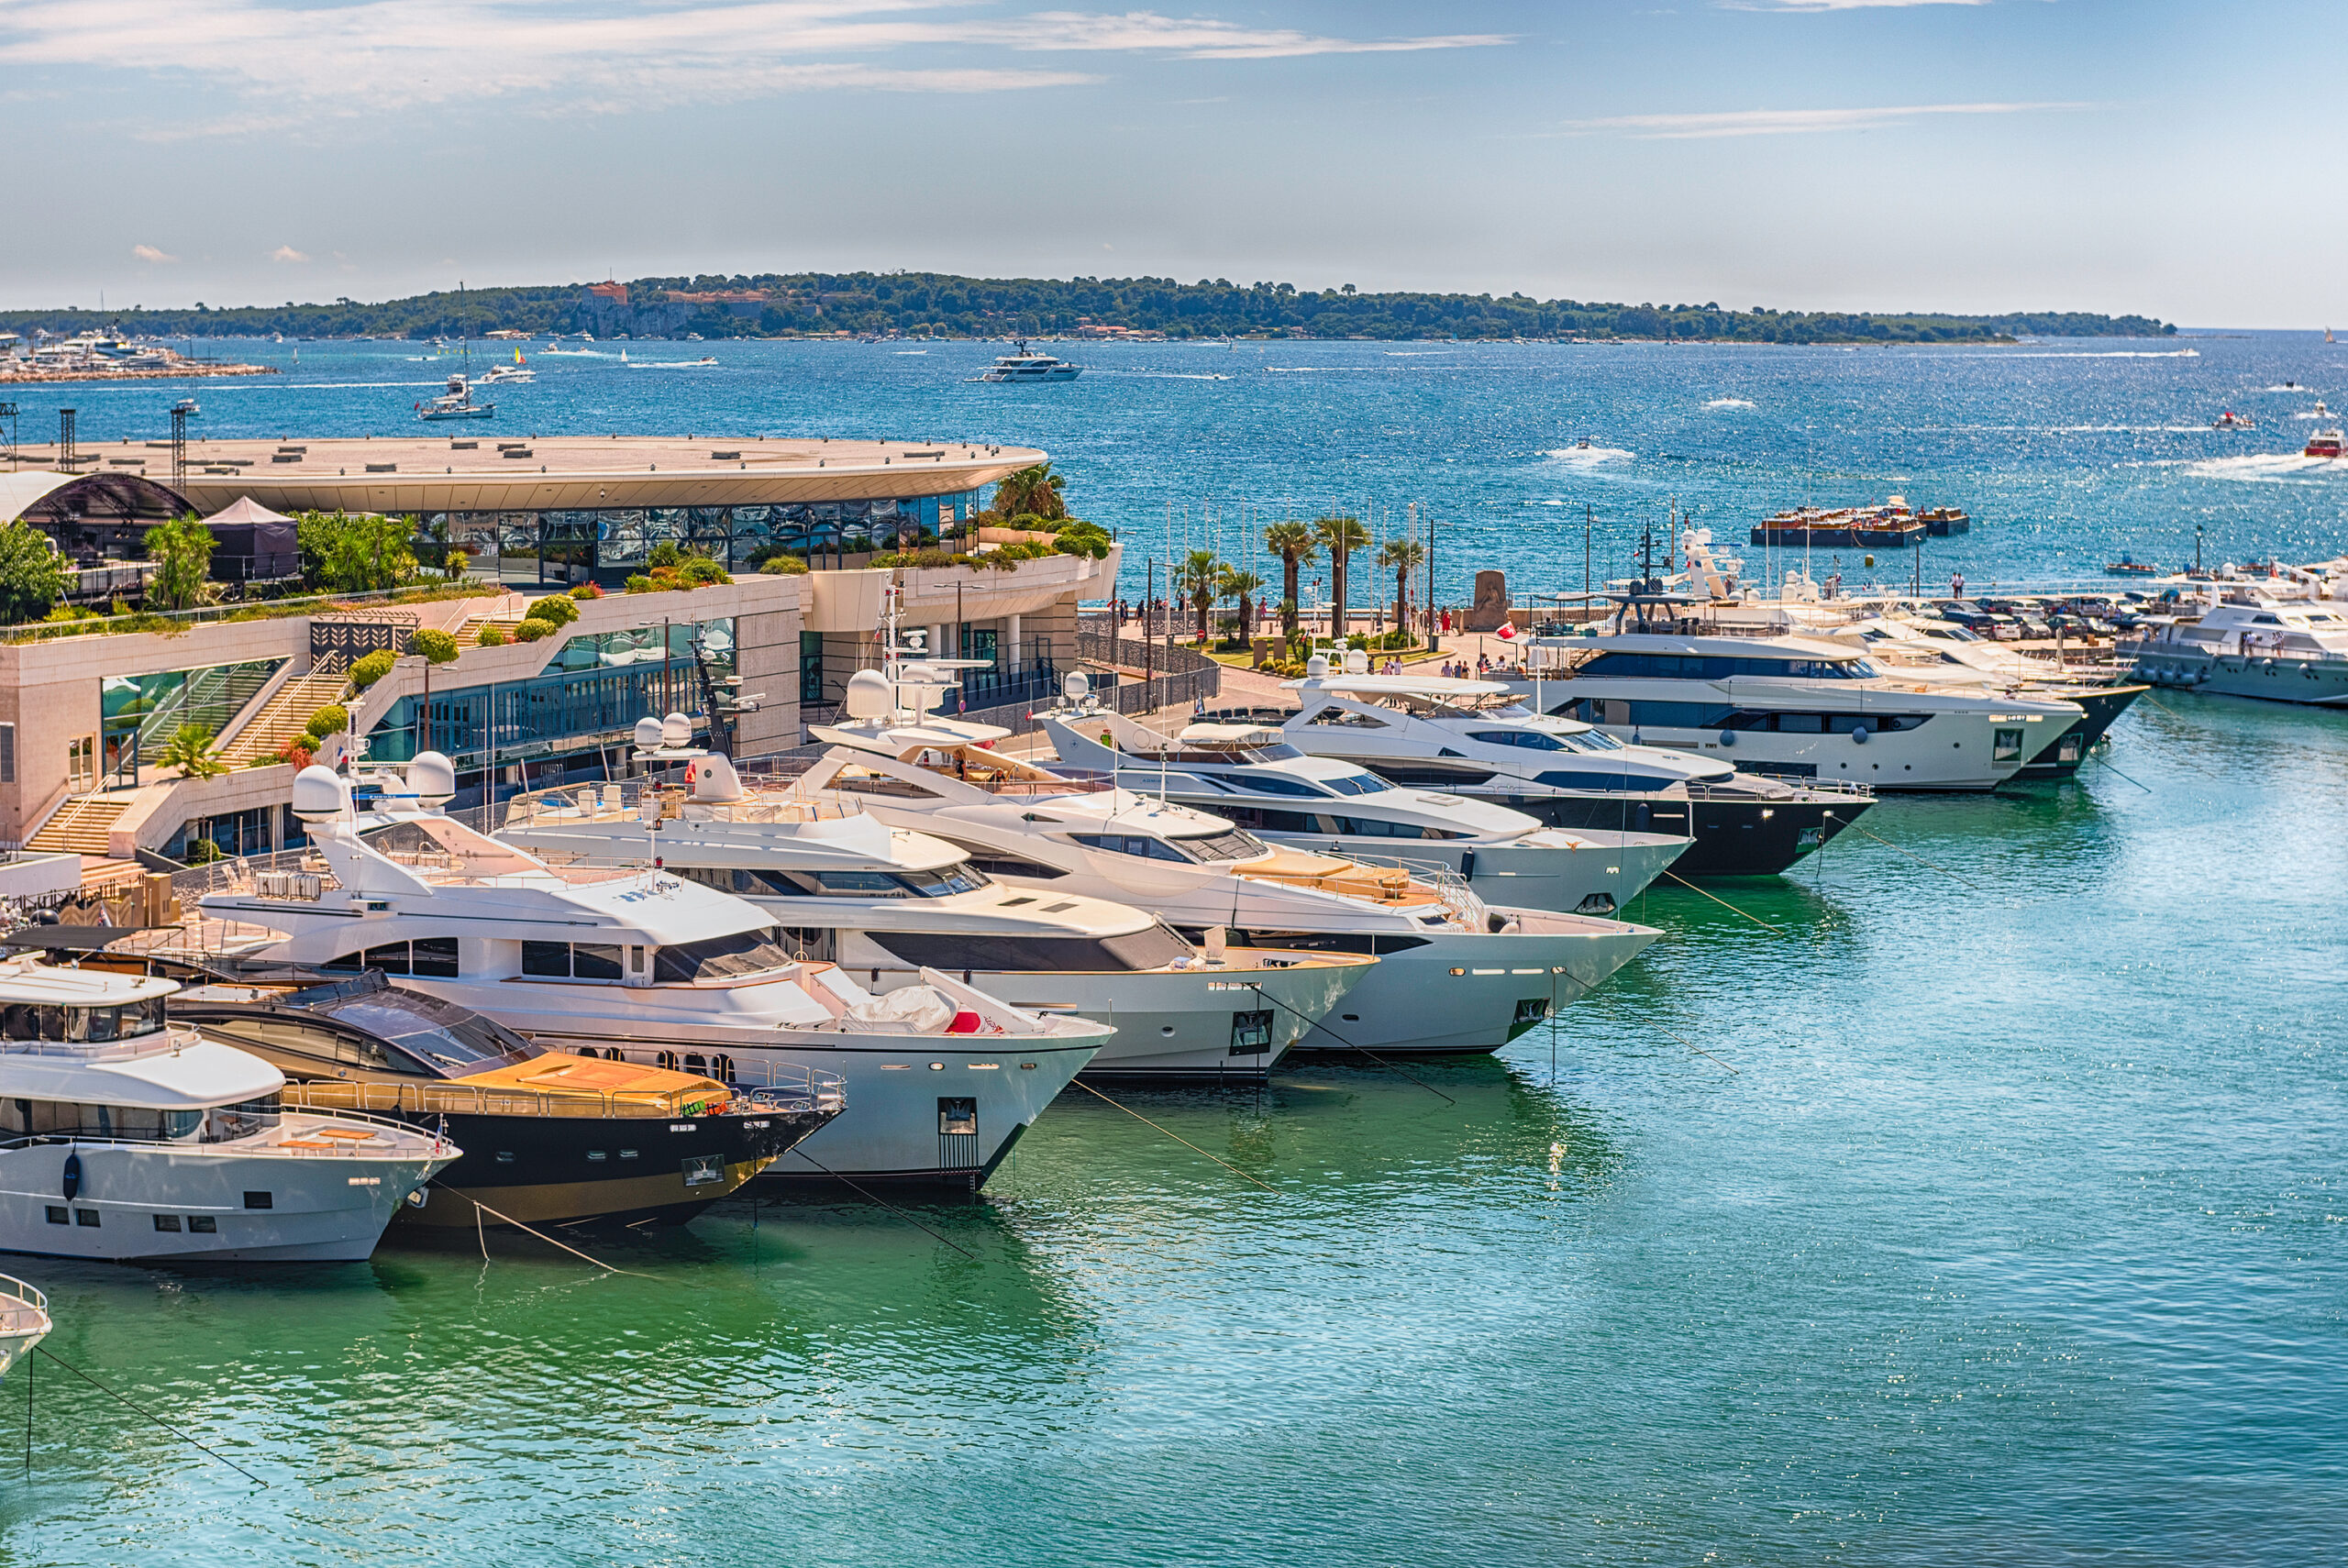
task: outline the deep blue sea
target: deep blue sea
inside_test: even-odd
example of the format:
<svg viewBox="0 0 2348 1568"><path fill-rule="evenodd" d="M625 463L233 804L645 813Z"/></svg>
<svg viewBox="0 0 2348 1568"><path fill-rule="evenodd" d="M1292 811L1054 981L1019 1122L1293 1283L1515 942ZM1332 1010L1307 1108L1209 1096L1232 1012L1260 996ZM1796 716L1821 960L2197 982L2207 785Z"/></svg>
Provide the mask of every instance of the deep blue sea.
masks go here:
<svg viewBox="0 0 2348 1568"><path fill-rule="evenodd" d="M1927 583L1961 570L1969 588L2095 580L2123 552L2173 569L2192 560L2198 527L2210 562L2319 558L2339 553L2348 515L2348 464L2300 458L2319 400L2348 408L2348 350L2307 332L2056 341L1971 348L1315 343L1055 345L1088 370L1072 383L1006 387L970 381L1004 345L964 342L652 342L597 345L597 359L534 356L536 384L493 388L497 417L466 433L811 434L998 441L1042 447L1068 476L1072 509L1118 530L1137 594L1146 557L1205 547L1274 576L1258 539L1264 521L1343 510L1370 522L1381 536L1432 527L1441 600L1465 602L1478 569L1502 567L1519 594L1580 590L1587 522L1595 577L1624 576L1645 526L1664 544L1675 506L1739 546L1756 519L1787 505L1906 499L1967 510L1974 531L1925 551ZM75 406L83 443L161 437L172 401L193 390L204 406L194 434L297 438L414 432L412 407L466 361L426 344L227 342L197 347L286 372L251 380L25 387L17 397L23 439L53 439L57 405ZM1847 583L1909 581L1910 558L1819 551L1813 575L1841 569ZM2225 409L2254 418L2254 431L2211 429ZM511 348L477 345L470 364L482 370ZM1356 602L1372 587L1368 564L1357 565ZM717 368L680 368L709 352Z"/></svg>
<svg viewBox="0 0 2348 1568"><path fill-rule="evenodd" d="M684 1231L594 1247L646 1278L614 1277L527 1243L479 1256L389 1248L370 1264L218 1276L13 1260L53 1297L56 1353L262 1477L258 1488L44 1362L34 1402L29 1474L0 1479L0 1554L39 1563L1084 1564L2336 1563L2348 1526L2348 716L2165 691L2137 704L2077 781L1883 803L1867 823L1914 857L1847 834L1789 878L1650 895L1631 911L1667 934L1596 996L1489 1061L1393 1073L1304 1066L1259 1094L1132 1093L1135 1110L1273 1187L1268 1194L1086 1095L1055 1104L980 1204L919 1213L971 1258L880 1209L728 1203ZM1585 502L1617 552L1671 501L1733 525L1805 494L1965 505L1976 532L1934 550L1976 583L2089 575L2122 549L2175 566L2203 525L2213 559L2340 554L2348 479L2294 458L2316 396L2348 404L2348 351L2278 336L1949 351L1344 345L1081 348L1087 377L1058 389L965 385L986 345L714 345L716 372L559 360L508 402L519 428L982 436L1045 446L1069 472L1078 510L1147 537L1175 504L1430 507L1449 573L1503 564L1531 588L1578 586ZM274 436L394 430L439 366L376 345L303 345L303 375L198 388L208 429ZM84 435L154 433L175 389L74 390ZM0 1447L25 1409L22 1367L0 1386ZM2254 414L2256 432L2208 431L2226 406Z"/></svg>

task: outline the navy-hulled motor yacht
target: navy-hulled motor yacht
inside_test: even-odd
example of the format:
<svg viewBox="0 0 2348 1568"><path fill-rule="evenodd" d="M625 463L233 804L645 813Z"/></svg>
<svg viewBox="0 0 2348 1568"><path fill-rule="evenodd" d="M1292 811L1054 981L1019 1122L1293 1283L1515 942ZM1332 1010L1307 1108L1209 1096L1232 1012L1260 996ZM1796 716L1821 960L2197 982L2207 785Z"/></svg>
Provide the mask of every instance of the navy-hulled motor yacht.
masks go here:
<svg viewBox="0 0 2348 1568"><path fill-rule="evenodd" d="M1414 675L1385 676L1335 669L1316 655L1304 679L1286 683L1302 704L1282 725L1287 739L1307 754L1345 758L1396 782L1494 801L1565 829L1689 833L1695 842L1671 867L1673 876L1769 874L1782 870L1847 826L1873 803L1866 787L1839 783L1811 788L1744 773L1718 758L1623 742L1591 724L1535 712L1508 682Z"/></svg>
<svg viewBox="0 0 2348 1568"><path fill-rule="evenodd" d="M1091 700L1087 690L1072 689L1067 705L1039 717L1061 763L1114 775L1115 782L1141 794L1162 789L1167 797L1231 821L1270 843L1312 849L1362 862L1440 868L1458 874L1486 900L1505 906L1610 915L1644 889L1691 845L1684 835L1546 828L1532 816L1486 800L1398 785L1343 758L1305 756L1278 728L1254 723L1193 723L1171 739Z"/></svg>
<svg viewBox="0 0 2348 1568"><path fill-rule="evenodd" d="M1600 983L1659 934L1648 927L1593 917L1489 906L1451 872L1422 874L1268 844L1225 819L1097 780L1075 779L990 748L1009 732L962 721L890 716L816 728L834 748L790 788L804 800L852 795L883 821L951 841L996 879L1042 893L1091 896L1143 908L1205 944L1210 964L1244 946L1369 955L1380 960L1297 1047L1305 1051L1443 1054L1491 1052Z"/></svg>
<svg viewBox="0 0 2348 1568"><path fill-rule="evenodd" d="M1368 973L1375 959L1341 954L1230 948L1213 961L1165 922L1125 904L1056 888L1047 893L998 881L947 840L884 822L852 793L806 799L780 779L743 778L725 756L659 745L659 724L640 726L638 757L683 777L558 788L515 798L505 806L498 836L550 860L604 863L649 853L670 871L746 900L766 912L792 950L838 965L877 993L920 983L924 967L936 967L1030 1012L1098 1019L1117 1030L1084 1070L1088 1077L1257 1082Z"/></svg>
<svg viewBox="0 0 2348 1568"><path fill-rule="evenodd" d="M690 1071L746 1086L803 1087L809 1074L833 1074L845 1084L845 1113L792 1149L766 1176L896 1180L974 1191L1038 1114L1113 1032L1087 1019L1031 1015L930 966L918 985L876 998L836 965L795 958L770 941L771 914L659 867L559 868L453 820L440 808L455 788L448 758L426 751L399 775L382 776L385 792L374 812L358 816L347 780L316 766L296 777L294 811L310 827L312 849L207 869L201 904L210 949L272 965L400 966L403 986L476 1010L551 1048Z"/></svg>

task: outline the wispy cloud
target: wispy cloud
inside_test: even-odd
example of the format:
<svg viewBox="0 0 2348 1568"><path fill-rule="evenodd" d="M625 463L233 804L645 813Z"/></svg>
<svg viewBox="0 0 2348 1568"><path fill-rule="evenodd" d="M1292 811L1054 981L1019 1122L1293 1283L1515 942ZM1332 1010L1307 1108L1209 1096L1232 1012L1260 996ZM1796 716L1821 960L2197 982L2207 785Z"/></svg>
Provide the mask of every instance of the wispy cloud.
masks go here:
<svg viewBox="0 0 2348 1568"><path fill-rule="evenodd" d="M153 264L175 262L178 258L158 248L142 243L133 245L132 251L134 258L143 262Z"/></svg>
<svg viewBox="0 0 2348 1568"><path fill-rule="evenodd" d="M2102 105L2082 102L2018 102L1930 105L1852 108L1731 111L1709 113L1633 115L1567 122L1568 129L1583 132L1618 131L1634 139L1683 139L1855 131L1902 125L1922 117L2088 110Z"/></svg>
<svg viewBox="0 0 2348 1568"><path fill-rule="evenodd" d="M253 102L243 127L267 130L306 119L426 104L519 96L550 111L606 111L843 87L973 94L1097 82L1092 71L972 59L972 50L1235 61L1490 47L1511 41L1492 34L1355 39L1139 11L1106 15L1058 10L1017 14L956 0L692 0L675 6L611 3L593 12L524 0L363 0L356 5L272 5L261 0L14 0L0 6L0 65L15 69L76 67L189 76L244 92Z"/></svg>
<svg viewBox="0 0 2348 1568"><path fill-rule="evenodd" d="M308 255L287 245L281 244L271 254L271 259L273 262L287 263L303 263L311 259Z"/></svg>

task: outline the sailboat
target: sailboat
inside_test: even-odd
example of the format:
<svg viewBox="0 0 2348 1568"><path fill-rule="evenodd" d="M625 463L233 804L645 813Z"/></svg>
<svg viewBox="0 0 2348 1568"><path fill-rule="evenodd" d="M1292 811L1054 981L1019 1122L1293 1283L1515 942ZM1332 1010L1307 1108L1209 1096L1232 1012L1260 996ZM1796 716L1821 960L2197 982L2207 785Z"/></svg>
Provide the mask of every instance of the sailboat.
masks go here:
<svg viewBox="0 0 2348 1568"><path fill-rule="evenodd" d="M476 403L472 401L468 373L470 370L470 345L460 330L460 351L465 370L449 376L445 393L415 407L420 420L432 421L493 417L495 406L493 403ZM460 282L460 315L462 316L464 286Z"/></svg>

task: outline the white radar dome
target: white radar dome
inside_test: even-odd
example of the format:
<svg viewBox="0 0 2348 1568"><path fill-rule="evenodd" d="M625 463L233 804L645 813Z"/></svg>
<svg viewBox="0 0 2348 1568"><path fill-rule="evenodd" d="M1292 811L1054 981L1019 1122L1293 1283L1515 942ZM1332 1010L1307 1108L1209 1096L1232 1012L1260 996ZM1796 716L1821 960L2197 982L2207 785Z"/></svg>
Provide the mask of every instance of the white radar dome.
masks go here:
<svg viewBox="0 0 2348 1568"><path fill-rule="evenodd" d="M659 719L648 715L638 720L633 727L633 737L636 747L642 752L659 749L662 740L662 725Z"/></svg>
<svg viewBox="0 0 2348 1568"><path fill-rule="evenodd" d="M1308 679L1324 679L1330 672L1330 664L1325 655L1314 654L1306 661L1306 675Z"/></svg>
<svg viewBox="0 0 2348 1568"><path fill-rule="evenodd" d="M406 779L410 791L426 805L444 805L456 792L456 774L451 759L438 750L427 750L418 755L407 767Z"/></svg>
<svg viewBox="0 0 2348 1568"><path fill-rule="evenodd" d="M1080 702L1090 695L1091 688L1089 679L1082 671L1075 671L1063 678L1062 691L1065 698L1071 702Z"/></svg>
<svg viewBox="0 0 2348 1568"><path fill-rule="evenodd" d="M660 722L659 732L660 742L666 747L675 749L689 747L692 743L692 722L684 714L672 712Z"/></svg>
<svg viewBox="0 0 2348 1568"><path fill-rule="evenodd" d="M343 779L331 768L315 764L301 770L294 783L292 805L297 818L305 823L319 823L330 820L343 812L347 797Z"/></svg>
<svg viewBox="0 0 2348 1568"><path fill-rule="evenodd" d="M851 720L877 720L888 717L894 706L892 691L888 679L877 670L865 669L855 672L847 679L844 698L845 712Z"/></svg>
<svg viewBox="0 0 2348 1568"><path fill-rule="evenodd" d="M1344 667L1346 673L1353 675L1368 674L1369 667L1368 657L1366 651L1361 649L1348 649L1344 656Z"/></svg>

